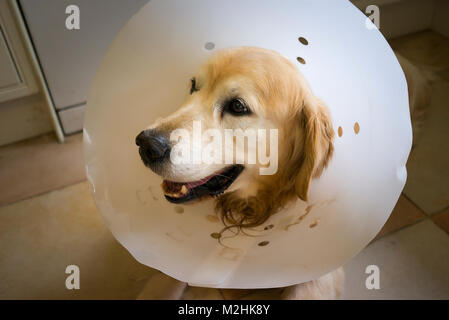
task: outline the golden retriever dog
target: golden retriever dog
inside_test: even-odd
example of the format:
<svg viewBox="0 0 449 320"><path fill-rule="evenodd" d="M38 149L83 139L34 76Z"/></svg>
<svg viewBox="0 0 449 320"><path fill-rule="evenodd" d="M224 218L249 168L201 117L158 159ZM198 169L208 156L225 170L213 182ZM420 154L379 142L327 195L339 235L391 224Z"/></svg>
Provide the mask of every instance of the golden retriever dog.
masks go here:
<svg viewBox="0 0 449 320"><path fill-rule="evenodd" d="M329 112L325 104L313 94L310 87L295 65L275 51L252 47L241 47L222 50L214 54L191 81L190 96L176 112L166 118L155 122L137 136L136 140L142 160L146 166L163 178L162 186L167 200L174 203L185 203L197 201L209 197L215 197L216 210L224 225L239 228L257 227L289 203L298 200L307 201L309 185L312 179L320 176L332 157L334 132ZM181 128L190 133L194 130L192 121L199 121L203 129L213 129L222 132L226 129L277 129L279 142L276 160L278 169L274 174L260 175L261 169L266 168L268 164L242 162L230 164L214 163L173 163L169 158L175 143L170 139L170 133ZM281 298L286 299L337 299L341 297L344 285L344 270L340 268L318 279L284 288ZM401 55L397 55L405 74L408 85L411 117L415 141L417 128L423 113L430 101L430 82L424 73ZM159 273L150 279L139 295L138 299L179 299L183 294L186 284ZM212 148L223 148L222 144L212 144ZM248 153L243 158L248 160Z"/></svg>
<svg viewBox="0 0 449 320"><path fill-rule="evenodd" d="M416 146L420 131L422 130L422 124L427 110L431 100L431 85L436 80L435 76L416 66L410 61L400 54L396 52L396 56L404 72L408 87L409 101L411 120L413 131L413 146Z"/></svg>
<svg viewBox="0 0 449 320"><path fill-rule="evenodd" d="M312 178L319 176L332 157L334 133L328 109L312 92L307 83L294 64L276 52L264 49L251 47L242 47L219 51L212 57L192 80L189 97L177 111L166 118L158 121L139 134L136 140L143 163L164 179L163 187L167 200L174 203L184 203L210 196L216 196L216 209L225 224L252 227L262 224L273 214L289 202L299 198L307 202L309 185ZM203 130L213 129L223 133L226 129L241 130L277 129L278 141L277 160L279 169L273 174L264 175L260 173L262 168L267 167L259 162L238 164L208 163L173 163L170 156L174 143L169 137L174 130L184 129L192 133L194 121L200 122ZM244 158L248 159L247 152Z"/></svg>
<svg viewBox="0 0 449 320"><path fill-rule="evenodd" d="M135 137L143 163L163 178L162 186L167 200L173 203L185 203L197 201L209 197L215 197L215 208L224 225L241 228L257 227L289 203L298 200L307 201L309 186L312 179L320 176L332 157L334 132L328 108L313 92L295 65L277 52L255 47L241 47L217 51L191 80L189 97L176 112L154 123ZM260 174L261 170L272 165L258 161L249 163L246 149L243 162L230 164L216 163L174 163L171 154L176 147L171 135L176 130L184 130L191 134L194 129L194 120L201 124L201 130L212 129L222 133L227 129L242 130L277 129L278 150L267 150L271 152L276 151L276 159L269 158L278 164L274 174ZM315 281L286 288L282 296L287 299L334 299L339 297L342 291L344 275L341 268ZM141 298L177 298L186 285L160 274L142 291ZM155 282L167 289L167 293L151 291ZM223 152L227 151L220 141L211 148L221 148ZM189 152L196 147L187 146ZM236 161L234 154L232 160Z"/></svg>

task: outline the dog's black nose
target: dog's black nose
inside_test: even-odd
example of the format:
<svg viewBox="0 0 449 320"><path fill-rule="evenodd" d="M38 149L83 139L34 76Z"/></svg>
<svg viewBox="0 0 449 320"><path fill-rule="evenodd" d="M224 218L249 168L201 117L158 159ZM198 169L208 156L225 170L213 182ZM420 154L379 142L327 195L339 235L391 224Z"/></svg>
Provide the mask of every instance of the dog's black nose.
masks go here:
<svg viewBox="0 0 449 320"><path fill-rule="evenodd" d="M164 160L169 153L170 149L169 142L166 137L162 134L153 129L149 129L141 132L136 138L136 145L140 147L139 152L144 162L153 162L160 161Z"/></svg>

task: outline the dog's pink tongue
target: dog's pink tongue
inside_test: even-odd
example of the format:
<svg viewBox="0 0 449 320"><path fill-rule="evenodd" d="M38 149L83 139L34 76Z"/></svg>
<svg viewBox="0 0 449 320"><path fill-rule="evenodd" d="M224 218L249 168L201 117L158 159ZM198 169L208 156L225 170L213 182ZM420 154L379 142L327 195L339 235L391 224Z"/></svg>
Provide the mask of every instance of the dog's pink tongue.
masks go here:
<svg viewBox="0 0 449 320"><path fill-rule="evenodd" d="M183 184L184 185L189 189L191 189L204 184L209 181L209 180L215 176L220 174L223 170L221 170L217 172L200 180L196 181L183 183L179 182L175 182L167 180L163 180L162 187L165 192L170 192L174 193L175 192L179 192L182 188Z"/></svg>
<svg viewBox="0 0 449 320"><path fill-rule="evenodd" d="M211 175L206 177L200 180L192 182L186 183L186 187L190 189L194 188L200 185L204 184L216 175L218 174L213 174Z"/></svg>

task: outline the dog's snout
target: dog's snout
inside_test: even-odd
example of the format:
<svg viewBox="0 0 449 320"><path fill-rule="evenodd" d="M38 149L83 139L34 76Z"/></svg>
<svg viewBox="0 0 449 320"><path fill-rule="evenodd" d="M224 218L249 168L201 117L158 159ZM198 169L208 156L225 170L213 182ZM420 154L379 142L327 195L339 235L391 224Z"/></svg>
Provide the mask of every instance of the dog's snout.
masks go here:
<svg viewBox="0 0 449 320"><path fill-rule="evenodd" d="M136 138L136 145L140 147L139 151L141 155L144 162L154 162L161 161L165 159L170 150L170 146L169 142L165 136L159 132L153 129L149 129L141 132Z"/></svg>

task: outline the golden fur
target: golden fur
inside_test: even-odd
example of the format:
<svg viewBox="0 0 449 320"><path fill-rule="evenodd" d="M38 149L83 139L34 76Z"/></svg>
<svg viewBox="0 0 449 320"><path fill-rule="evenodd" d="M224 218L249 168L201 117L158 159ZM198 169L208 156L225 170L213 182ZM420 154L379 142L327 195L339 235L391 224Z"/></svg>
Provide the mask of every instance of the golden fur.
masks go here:
<svg viewBox="0 0 449 320"><path fill-rule="evenodd" d="M333 154L333 142L334 133L329 112L324 103L315 96L296 66L283 56L274 51L253 47L241 47L217 51L200 70L196 77L198 90L190 96L177 112L153 125L153 128L168 130L179 128L191 130L190 121L201 120L206 129L222 129L277 128L279 133L278 171L273 175L260 175L258 171L259 165L245 165L244 173L237 180L235 186L216 199L216 209L225 224L240 227L253 227L264 223L270 216L291 201L299 198L307 202L309 186L312 178L319 176L327 165ZM236 94L245 99L253 112L252 116L218 118L214 113L214 104L232 94ZM217 166L203 166L196 168L173 168L173 172L168 172L165 177L180 181L187 179L202 178L217 170Z"/></svg>
<svg viewBox="0 0 449 320"><path fill-rule="evenodd" d="M222 215L224 223L244 227L253 227L264 223L270 216L289 202L298 198L307 201L310 182L313 177L318 177L327 165L333 153L332 141L334 134L328 110L324 103L314 96L305 80L294 65L285 58L275 52L263 49L247 47L229 50L216 54L206 67L213 85L217 86L221 80L227 77L234 77L242 74L253 79L253 92L256 96L258 112L266 118L270 119L280 131L279 139L282 143L279 148L279 169L277 173L271 176L252 177L258 181L255 193L245 197L237 190L223 195L216 200L216 209Z"/></svg>

